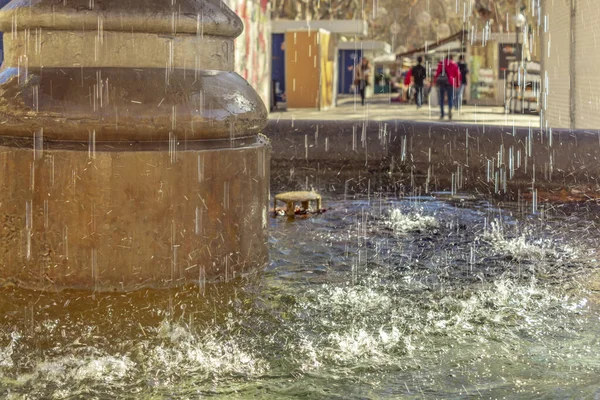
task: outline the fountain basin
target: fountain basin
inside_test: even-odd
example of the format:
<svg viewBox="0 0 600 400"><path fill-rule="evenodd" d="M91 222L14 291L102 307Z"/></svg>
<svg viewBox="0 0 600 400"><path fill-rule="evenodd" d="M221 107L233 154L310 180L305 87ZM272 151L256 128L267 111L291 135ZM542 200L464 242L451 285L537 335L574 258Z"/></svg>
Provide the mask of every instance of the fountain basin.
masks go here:
<svg viewBox="0 0 600 400"><path fill-rule="evenodd" d="M600 143L598 132L504 126L496 126L429 123L396 120L382 121L345 121L309 120L285 121L270 120L265 131L266 136L274 139L272 161L274 190L306 190L312 187L321 192L358 193L381 190L402 195L430 194L434 192L467 193L516 201L580 201L598 197L600 177Z"/></svg>

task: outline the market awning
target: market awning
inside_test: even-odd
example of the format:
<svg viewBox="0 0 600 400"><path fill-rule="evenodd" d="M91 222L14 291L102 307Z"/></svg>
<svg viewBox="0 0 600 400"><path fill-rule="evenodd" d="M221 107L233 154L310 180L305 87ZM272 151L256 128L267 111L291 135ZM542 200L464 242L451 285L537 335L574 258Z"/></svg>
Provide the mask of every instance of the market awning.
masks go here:
<svg viewBox="0 0 600 400"><path fill-rule="evenodd" d="M413 50L398 54L396 54L396 58L411 57L418 54L429 54L438 51L449 51L461 48L463 43L467 40L468 36L468 32L466 30L462 30L450 36L432 43L428 43L426 42L425 46Z"/></svg>
<svg viewBox="0 0 600 400"><path fill-rule="evenodd" d="M309 21L297 20L275 19L271 21L271 29L272 33L284 33L288 31L301 30L316 30L323 29L335 34L349 35L368 36L368 22L361 20L319 20Z"/></svg>
<svg viewBox="0 0 600 400"><path fill-rule="evenodd" d="M377 53L383 53L388 54L392 52L391 46L387 42L371 40L360 40L356 41L342 41L338 43L337 47L341 50L356 50L369 51Z"/></svg>
<svg viewBox="0 0 600 400"><path fill-rule="evenodd" d="M394 54L386 54L375 57L372 62L375 64L395 64L396 62L396 55Z"/></svg>

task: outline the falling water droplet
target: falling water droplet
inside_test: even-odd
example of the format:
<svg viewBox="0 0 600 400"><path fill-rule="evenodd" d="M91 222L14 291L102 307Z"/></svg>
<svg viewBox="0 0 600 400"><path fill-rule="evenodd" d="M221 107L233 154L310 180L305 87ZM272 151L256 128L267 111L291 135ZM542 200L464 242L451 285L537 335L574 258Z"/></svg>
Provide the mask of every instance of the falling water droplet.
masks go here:
<svg viewBox="0 0 600 400"><path fill-rule="evenodd" d="M33 140L34 160L39 160L41 159L43 155L44 139L43 132L43 128L40 128L34 132Z"/></svg>
<svg viewBox="0 0 600 400"><path fill-rule="evenodd" d="M96 134L95 130L93 130L89 133L88 148L88 158L91 159L95 159L96 157Z"/></svg>

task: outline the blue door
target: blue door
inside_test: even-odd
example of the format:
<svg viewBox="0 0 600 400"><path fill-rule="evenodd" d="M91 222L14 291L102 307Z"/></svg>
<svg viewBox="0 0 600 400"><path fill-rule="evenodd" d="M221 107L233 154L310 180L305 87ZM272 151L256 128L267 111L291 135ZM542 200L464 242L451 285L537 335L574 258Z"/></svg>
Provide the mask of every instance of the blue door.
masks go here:
<svg viewBox="0 0 600 400"><path fill-rule="evenodd" d="M4 34L0 33L0 63L2 63L4 58L3 45L3 35ZM0 0L0 8L4 7L7 4L12 0Z"/></svg>
<svg viewBox="0 0 600 400"><path fill-rule="evenodd" d="M362 50L346 50L340 49L338 56L338 94L351 94L352 92L351 87L354 80L354 66L359 63L362 56Z"/></svg>
<svg viewBox="0 0 600 400"><path fill-rule="evenodd" d="M272 34L272 77L273 93L276 97L277 102L285 102L285 34Z"/></svg>

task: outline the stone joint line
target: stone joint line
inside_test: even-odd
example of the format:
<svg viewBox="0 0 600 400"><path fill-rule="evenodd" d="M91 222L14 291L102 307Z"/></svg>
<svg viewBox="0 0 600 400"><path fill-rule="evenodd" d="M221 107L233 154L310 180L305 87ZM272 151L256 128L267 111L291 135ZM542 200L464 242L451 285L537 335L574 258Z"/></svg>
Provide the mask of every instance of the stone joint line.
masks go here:
<svg viewBox="0 0 600 400"><path fill-rule="evenodd" d="M58 31L44 31L39 29L4 33L5 66L27 68L45 67L86 68L109 67L134 68L154 68L200 70L232 71L234 67L234 48L233 39L216 36L202 35L171 35L148 33L134 33L106 31L100 33L96 31L80 32Z"/></svg>

